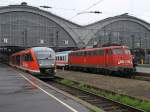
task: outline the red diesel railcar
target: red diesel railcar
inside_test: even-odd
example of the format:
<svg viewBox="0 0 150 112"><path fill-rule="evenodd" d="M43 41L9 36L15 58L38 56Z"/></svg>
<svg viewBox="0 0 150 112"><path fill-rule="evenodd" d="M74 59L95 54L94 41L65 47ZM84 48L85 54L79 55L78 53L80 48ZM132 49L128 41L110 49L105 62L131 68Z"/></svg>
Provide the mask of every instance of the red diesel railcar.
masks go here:
<svg viewBox="0 0 150 112"><path fill-rule="evenodd" d="M125 46L109 46L111 47L95 48L85 49L74 51L70 53L69 54L69 67L72 68L84 69L89 70L95 71L99 71L109 74L107 73L111 73L115 72L128 75L132 73L134 70L132 60L133 59L129 49Z"/></svg>
<svg viewBox="0 0 150 112"><path fill-rule="evenodd" d="M37 77L44 78L42 77L47 78L53 78L55 74L56 70L55 59L55 53L51 48L43 47L34 47L23 51L21 51L17 53L12 54L10 58L10 65L22 69L31 73L37 76Z"/></svg>

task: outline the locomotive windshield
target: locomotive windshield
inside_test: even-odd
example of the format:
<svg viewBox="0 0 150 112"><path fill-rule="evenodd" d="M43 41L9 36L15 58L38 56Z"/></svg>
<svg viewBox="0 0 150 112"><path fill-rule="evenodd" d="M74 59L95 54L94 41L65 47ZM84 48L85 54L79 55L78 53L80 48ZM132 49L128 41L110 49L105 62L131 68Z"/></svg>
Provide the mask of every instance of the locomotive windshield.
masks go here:
<svg viewBox="0 0 150 112"><path fill-rule="evenodd" d="M54 55L50 52L36 52L36 55L37 59L54 59Z"/></svg>
<svg viewBox="0 0 150 112"><path fill-rule="evenodd" d="M113 54L131 54L130 51L131 50L126 49L116 48L114 49L113 50Z"/></svg>
<svg viewBox="0 0 150 112"><path fill-rule="evenodd" d="M119 48L115 48L114 50L113 48L113 54L124 54L123 50Z"/></svg>
<svg viewBox="0 0 150 112"><path fill-rule="evenodd" d="M125 54L131 54L130 50L126 49L125 50Z"/></svg>

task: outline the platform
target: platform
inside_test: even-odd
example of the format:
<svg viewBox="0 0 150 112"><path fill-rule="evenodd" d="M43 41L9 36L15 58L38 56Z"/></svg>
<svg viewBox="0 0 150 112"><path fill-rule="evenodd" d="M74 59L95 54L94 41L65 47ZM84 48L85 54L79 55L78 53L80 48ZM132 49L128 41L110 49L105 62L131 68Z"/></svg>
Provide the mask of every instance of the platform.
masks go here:
<svg viewBox="0 0 150 112"><path fill-rule="evenodd" d="M142 73L150 73L150 67L146 67L138 66L140 67L136 67L136 71Z"/></svg>
<svg viewBox="0 0 150 112"><path fill-rule="evenodd" d="M46 86L42 81L38 80L30 75L28 74L24 74L13 69L6 65L2 64L0 64L0 112L90 112L87 108L76 101L72 99L71 99L64 95Z"/></svg>

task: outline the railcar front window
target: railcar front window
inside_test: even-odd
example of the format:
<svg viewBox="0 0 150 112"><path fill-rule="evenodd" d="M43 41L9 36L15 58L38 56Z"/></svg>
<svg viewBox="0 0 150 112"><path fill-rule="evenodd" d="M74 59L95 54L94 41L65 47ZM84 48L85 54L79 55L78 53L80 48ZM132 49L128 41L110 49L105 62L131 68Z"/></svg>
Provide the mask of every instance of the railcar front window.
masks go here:
<svg viewBox="0 0 150 112"><path fill-rule="evenodd" d="M123 50L118 48L114 49L113 50L113 54L124 54Z"/></svg>
<svg viewBox="0 0 150 112"><path fill-rule="evenodd" d="M37 52L36 55L37 59L51 59L55 57L50 53L52 52Z"/></svg>

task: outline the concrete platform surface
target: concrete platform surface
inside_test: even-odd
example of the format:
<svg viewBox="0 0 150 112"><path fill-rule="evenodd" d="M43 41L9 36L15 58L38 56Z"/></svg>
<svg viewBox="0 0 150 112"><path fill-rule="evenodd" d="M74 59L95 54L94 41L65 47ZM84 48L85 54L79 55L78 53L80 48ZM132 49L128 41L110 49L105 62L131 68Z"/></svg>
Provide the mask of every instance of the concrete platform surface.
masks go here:
<svg viewBox="0 0 150 112"><path fill-rule="evenodd" d="M0 64L0 112L90 112L88 109L79 103L58 92L46 86L38 80L30 75L24 74L14 70L6 65Z"/></svg>
<svg viewBox="0 0 150 112"><path fill-rule="evenodd" d="M148 67L136 67L136 71L139 72L146 73L150 73L150 68Z"/></svg>

